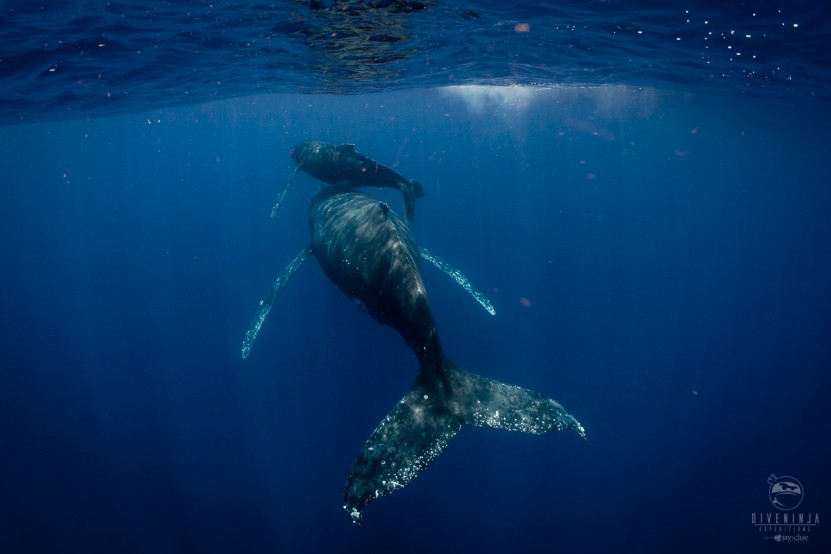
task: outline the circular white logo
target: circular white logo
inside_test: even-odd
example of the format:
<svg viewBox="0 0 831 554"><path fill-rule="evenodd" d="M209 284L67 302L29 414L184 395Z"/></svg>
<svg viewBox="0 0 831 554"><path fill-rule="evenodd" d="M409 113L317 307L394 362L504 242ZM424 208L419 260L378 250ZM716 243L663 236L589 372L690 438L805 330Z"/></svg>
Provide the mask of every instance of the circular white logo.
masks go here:
<svg viewBox="0 0 831 554"><path fill-rule="evenodd" d="M801 484L796 478L789 476L776 477L772 473L768 480L770 485L769 492L769 498L774 507L784 511L789 511L798 507L801 503L803 499L803 489Z"/></svg>

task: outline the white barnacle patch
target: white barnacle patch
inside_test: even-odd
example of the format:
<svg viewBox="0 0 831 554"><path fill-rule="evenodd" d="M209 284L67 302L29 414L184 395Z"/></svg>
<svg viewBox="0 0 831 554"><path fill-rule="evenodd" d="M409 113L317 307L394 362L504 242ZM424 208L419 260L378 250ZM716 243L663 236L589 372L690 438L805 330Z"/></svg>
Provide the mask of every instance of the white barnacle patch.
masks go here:
<svg viewBox="0 0 831 554"><path fill-rule="evenodd" d="M424 417L424 409L420 406L414 404L411 408L411 416L413 420L419 424L423 423Z"/></svg>

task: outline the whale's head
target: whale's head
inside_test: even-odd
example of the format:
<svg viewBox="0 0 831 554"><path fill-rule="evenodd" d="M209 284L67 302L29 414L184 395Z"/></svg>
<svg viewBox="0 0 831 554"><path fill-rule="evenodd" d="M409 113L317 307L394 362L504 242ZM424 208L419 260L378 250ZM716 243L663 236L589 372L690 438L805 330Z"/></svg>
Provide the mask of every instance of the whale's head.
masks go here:
<svg viewBox="0 0 831 554"><path fill-rule="evenodd" d="M315 151L320 149L320 143L317 141L305 141L297 144L289 150L289 156L298 164L300 164L308 161Z"/></svg>
<svg viewBox="0 0 831 554"><path fill-rule="evenodd" d="M301 163L301 157L304 143L300 143L292 147L289 151L289 155L292 160L299 164Z"/></svg>
<svg viewBox="0 0 831 554"><path fill-rule="evenodd" d="M338 146L323 142L311 140L298 143L289 151L289 155L298 165L318 161L325 161L331 159L337 159L338 150Z"/></svg>

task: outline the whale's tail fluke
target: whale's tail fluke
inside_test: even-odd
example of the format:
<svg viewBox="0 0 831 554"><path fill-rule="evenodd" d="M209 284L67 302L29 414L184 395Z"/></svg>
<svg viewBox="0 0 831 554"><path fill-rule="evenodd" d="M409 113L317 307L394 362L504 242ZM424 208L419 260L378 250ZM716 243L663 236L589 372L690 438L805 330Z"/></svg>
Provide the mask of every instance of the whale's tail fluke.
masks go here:
<svg viewBox="0 0 831 554"><path fill-rule="evenodd" d="M411 179L404 182L399 183L403 196L405 212L405 216L408 223L413 224L415 217L415 200L424 196L424 189L420 182L413 179Z"/></svg>
<svg viewBox="0 0 831 554"><path fill-rule="evenodd" d="M424 197L425 194L423 185L418 181L414 179L410 179L409 184L413 195L416 199Z"/></svg>
<svg viewBox="0 0 831 554"><path fill-rule="evenodd" d="M375 499L389 494L405 486L425 469L443 450L457 434L463 423L472 425L539 434L571 428L585 439L585 431L582 425L556 401L531 391L466 372L444 357L441 368L429 367L424 363L411 389L389 413L371 435L354 464L346 484L344 506L355 524L360 524L363 509Z"/></svg>

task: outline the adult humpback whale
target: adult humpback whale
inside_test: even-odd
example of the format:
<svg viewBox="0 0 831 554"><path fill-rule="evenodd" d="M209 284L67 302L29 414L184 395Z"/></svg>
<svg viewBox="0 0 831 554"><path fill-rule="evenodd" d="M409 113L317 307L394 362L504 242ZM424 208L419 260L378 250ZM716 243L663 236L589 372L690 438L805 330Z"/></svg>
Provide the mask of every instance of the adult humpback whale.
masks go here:
<svg viewBox="0 0 831 554"><path fill-rule="evenodd" d="M370 186L382 188L394 188L402 192L407 220L411 224L415 216L415 200L424 196L424 189L418 181L407 178L385 165L357 152L354 144L343 144L339 145L318 141L304 141L294 146L290 151L289 155L298 165L287 181L272 211L273 218L296 172L301 169L313 177L331 186L346 188Z"/></svg>
<svg viewBox="0 0 831 554"><path fill-rule="evenodd" d="M281 277L287 280L309 253L314 255L327 275L342 292L361 303L375 320L396 329L419 360L419 370L410 391L399 401L371 435L358 456L348 477L344 494L344 507L356 524L360 524L363 510L371 501L404 487L435 459L465 424L538 434L572 428L585 439L585 429L557 402L531 391L465 372L444 355L427 297L419 262L419 252L408 225L384 203L357 191L326 187L313 198L309 214L312 237L310 246L294 260Z"/></svg>

